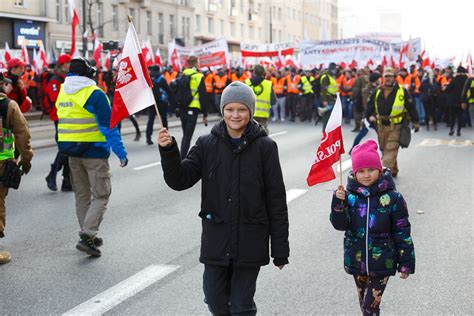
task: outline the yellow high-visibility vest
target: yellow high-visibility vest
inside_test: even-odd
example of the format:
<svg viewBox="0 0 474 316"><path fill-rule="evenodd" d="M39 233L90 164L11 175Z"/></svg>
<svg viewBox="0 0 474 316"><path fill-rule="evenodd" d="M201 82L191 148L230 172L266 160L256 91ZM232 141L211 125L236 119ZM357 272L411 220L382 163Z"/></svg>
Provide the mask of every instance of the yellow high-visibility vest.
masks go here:
<svg viewBox="0 0 474 316"><path fill-rule="evenodd" d="M323 74L320 79L322 84L323 79L328 76L329 82L327 89L328 94L332 96L336 96L339 88L339 86L336 81L333 77L327 74Z"/></svg>
<svg viewBox="0 0 474 316"><path fill-rule="evenodd" d="M193 96L193 100L191 102L188 106L188 108L195 108L199 110L201 110L201 106L199 98L199 94L198 89L202 79L204 75L198 72L194 69L186 69L183 71L183 75L190 76L190 86L191 92Z"/></svg>
<svg viewBox="0 0 474 316"><path fill-rule="evenodd" d="M264 79L258 86L253 86L250 79L248 79L244 82L250 87L251 87L256 97L256 106L254 114L254 118L261 118L268 119L270 116L271 101L272 85L271 81Z"/></svg>
<svg viewBox="0 0 474 316"><path fill-rule="evenodd" d="M305 76L303 76L301 77L302 89L302 94L305 95L307 94L314 93L312 86L312 82L314 81L314 77L312 75L309 79Z"/></svg>
<svg viewBox="0 0 474 316"><path fill-rule="evenodd" d="M78 91L74 94L66 94L64 91L64 85L62 85L55 105L57 109L58 123L58 142L106 142L106 138L101 132L95 116L84 108L85 103L93 92L97 90L103 91L99 87L95 86L86 87Z"/></svg>
<svg viewBox="0 0 474 316"><path fill-rule="evenodd" d="M404 89L400 86L398 84L398 89L396 95L395 100L393 104L391 113L390 114L390 121L394 124L398 124L402 122L403 118L403 113L406 112L405 103L404 93ZM381 91L380 87L376 92L375 101L375 110L377 115L379 114L378 109L378 98Z"/></svg>

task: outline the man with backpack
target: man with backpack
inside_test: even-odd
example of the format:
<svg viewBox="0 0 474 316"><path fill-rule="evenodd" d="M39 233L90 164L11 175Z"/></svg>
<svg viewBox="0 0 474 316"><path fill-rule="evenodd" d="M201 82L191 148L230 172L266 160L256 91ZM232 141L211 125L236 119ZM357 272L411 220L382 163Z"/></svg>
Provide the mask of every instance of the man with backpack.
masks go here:
<svg viewBox="0 0 474 316"><path fill-rule="evenodd" d="M183 134L180 153L183 160L186 157L196 125L199 112L203 112L203 121L206 126L208 122L207 118L208 100L208 96L202 74L197 71L198 65L198 60L196 56L190 56L188 60L188 68L184 69L181 77L177 81L177 90L175 96L176 101L180 109L180 119L182 124Z"/></svg>
<svg viewBox="0 0 474 316"><path fill-rule="evenodd" d="M167 119L169 103L174 104L174 98L171 90L166 80L160 71L160 66L156 65L153 65L148 68L150 76L152 80L153 86L152 88L154 96L162 121L163 127L168 128L168 121ZM156 115L156 111L154 106L150 106L148 109L148 119L146 131L146 141L149 146L153 144L151 137L153 133L153 127Z"/></svg>
<svg viewBox="0 0 474 316"><path fill-rule="evenodd" d="M8 98L7 95L13 89L11 80L7 78L0 72L0 112L1 116L0 121L1 138L0 161L0 175L1 179L0 184L0 238L4 238L5 223L6 215L5 202L9 187L15 187L8 184L10 181L5 179L7 171L13 169L6 166L11 164L16 168L17 163L21 168L23 173L27 174L31 168L31 162L33 155L30 142L31 136L29 131L27 122L19 108L17 102ZM11 253L0 250L0 264L4 264L10 262L11 258ZM15 146L20 154L19 164L15 159ZM11 177L7 177L9 180Z"/></svg>

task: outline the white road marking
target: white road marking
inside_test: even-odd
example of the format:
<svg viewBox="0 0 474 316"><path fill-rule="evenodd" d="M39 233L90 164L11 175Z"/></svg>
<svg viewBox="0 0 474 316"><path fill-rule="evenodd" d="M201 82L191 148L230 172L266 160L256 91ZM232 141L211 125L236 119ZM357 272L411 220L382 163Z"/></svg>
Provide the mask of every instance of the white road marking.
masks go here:
<svg viewBox="0 0 474 316"><path fill-rule="evenodd" d="M138 167L133 168L133 170L137 171L145 169L156 166L161 165L161 162L156 162L154 163Z"/></svg>
<svg viewBox="0 0 474 316"><path fill-rule="evenodd" d="M287 199L287 203L289 203L301 196L308 192L308 190L306 189L291 189L286 192Z"/></svg>
<svg viewBox="0 0 474 316"><path fill-rule="evenodd" d="M352 163L351 159L348 159L342 162L342 171L340 170L340 166L339 162L337 163L336 168L337 172L339 172L339 173L343 172L348 169L352 166Z"/></svg>
<svg viewBox="0 0 474 316"><path fill-rule="evenodd" d="M139 272L87 301L64 313L63 315L101 315L128 299L179 268L179 266L165 265L152 265Z"/></svg>
<svg viewBox="0 0 474 316"><path fill-rule="evenodd" d="M289 132L285 131L281 131L283 132L272 133L274 134L269 134L269 137L273 137L286 134Z"/></svg>

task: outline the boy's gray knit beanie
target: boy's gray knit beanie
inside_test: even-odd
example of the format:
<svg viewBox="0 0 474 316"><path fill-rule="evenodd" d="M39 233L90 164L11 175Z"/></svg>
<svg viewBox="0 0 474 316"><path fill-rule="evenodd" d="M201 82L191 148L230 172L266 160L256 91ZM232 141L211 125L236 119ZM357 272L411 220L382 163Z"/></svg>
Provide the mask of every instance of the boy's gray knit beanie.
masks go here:
<svg viewBox="0 0 474 316"><path fill-rule="evenodd" d="M250 87L243 83L236 80L226 87L223 92L221 98L220 106L220 110L223 116L223 111L226 104L232 103L240 103L245 105L249 108L251 119L255 111L255 101L256 103L255 95L253 91Z"/></svg>

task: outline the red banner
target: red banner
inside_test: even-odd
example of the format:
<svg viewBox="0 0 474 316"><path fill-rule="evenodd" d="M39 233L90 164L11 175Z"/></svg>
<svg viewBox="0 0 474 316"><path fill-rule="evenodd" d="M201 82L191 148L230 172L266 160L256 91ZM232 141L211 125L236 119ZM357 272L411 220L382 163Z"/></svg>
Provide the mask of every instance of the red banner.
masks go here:
<svg viewBox="0 0 474 316"><path fill-rule="evenodd" d="M222 65L226 64L226 55L224 51L218 51L220 52L215 52L208 55L203 55L198 57L200 67L206 67Z"/></svg>
<svg viewBox="0 0 474 316"><path fill-rule="evenodd" d="M275 57L279 56L279 54L284 56L287 55L293 55L294 53L294 48L289 48L284 50L278 51L264 51L266 52L258 51L245 51L243 50L241 51L242 57Z"/></svg>

